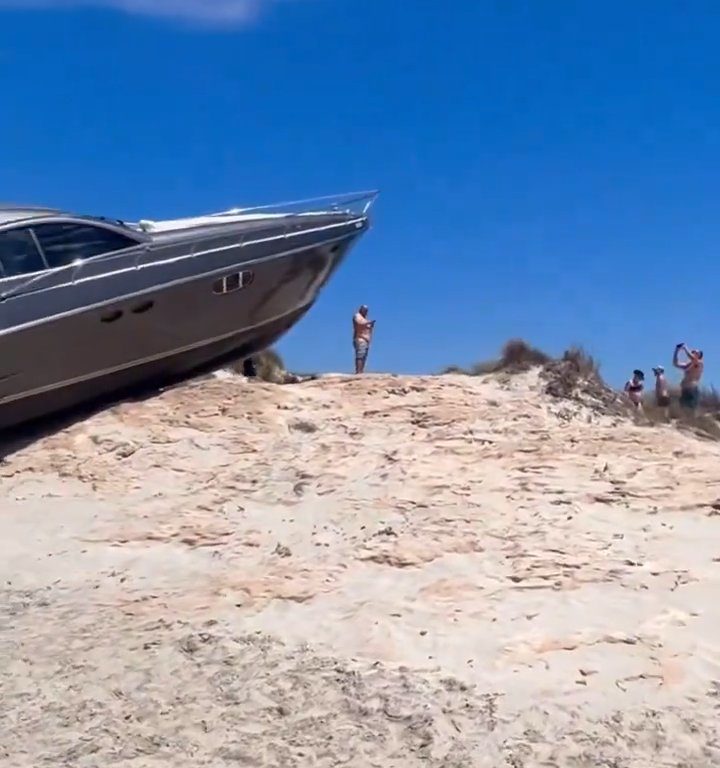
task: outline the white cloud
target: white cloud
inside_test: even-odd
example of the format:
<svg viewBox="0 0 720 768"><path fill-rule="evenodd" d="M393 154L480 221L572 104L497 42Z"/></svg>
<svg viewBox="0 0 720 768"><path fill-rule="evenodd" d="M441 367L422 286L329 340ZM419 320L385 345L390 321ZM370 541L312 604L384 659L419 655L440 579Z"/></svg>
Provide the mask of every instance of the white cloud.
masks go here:
<svg viewBox="0 0 720 768"><path fill-rule="evenodd" d="M252 19L260 12L282 0L0 0L0 8L4 7L23 8L98 7L111 8L129 13L200 20L210 22L242 23Z"/></svg>

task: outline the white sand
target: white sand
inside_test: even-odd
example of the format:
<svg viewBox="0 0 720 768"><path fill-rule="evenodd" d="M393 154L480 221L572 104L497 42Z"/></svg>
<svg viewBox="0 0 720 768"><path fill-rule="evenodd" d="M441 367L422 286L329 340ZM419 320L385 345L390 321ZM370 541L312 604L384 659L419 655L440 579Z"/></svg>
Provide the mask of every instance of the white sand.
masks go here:
<svg viewBox="0 0 720 768"><path fill-rule="evenodd" d="M18 449L1 464L0 763L4 766L174 766L409 766L703 768L720 764L720 447L665 427L643 427L542 398L534 373L507 380L469 378L337 377L286 387L217 378L195 382L144 402L123 404Z"/></svg>

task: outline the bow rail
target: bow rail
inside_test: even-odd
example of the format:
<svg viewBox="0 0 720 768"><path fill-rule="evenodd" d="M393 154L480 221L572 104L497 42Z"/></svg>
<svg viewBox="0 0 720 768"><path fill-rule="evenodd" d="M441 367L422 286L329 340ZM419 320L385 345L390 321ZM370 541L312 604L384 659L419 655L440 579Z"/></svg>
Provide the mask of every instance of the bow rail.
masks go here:
<svg viewBox="0 0 720 768"><path fill-rule="evenodd" d="M206 214L204 216L213 217L234 216L246 214L262 213L291 215L336 212L364 215L369 211L379 194L379 190L366 191L317 197L287 202L248 207L237 207L216 213Z"/></svg>
<svg viewBox="0 0 720 768"><path fill-rule="evenodd" d="M137 223L122 222L122 225L146 234L156 225L178 224L182 222L187 226L193 223L199 224L217 220L219 224L223 218L247 219L282 218L292 216L328 215L334 213L365 217L379 195L379 190L318 197L282 203L243 208L235 208L215 213L175 220L175 222L155 222L143 220ZM4 300L24 291L30 286L42 281L51 275L66 271L72 271L72 283L85 264L113 254L98 254L85 260L80 260L30 275L26 279L13 284L5 291L0 292L0 300ZM142 253L138 253L134 266L137 270ZM283 228L287 236L289 223Z"/></svg>

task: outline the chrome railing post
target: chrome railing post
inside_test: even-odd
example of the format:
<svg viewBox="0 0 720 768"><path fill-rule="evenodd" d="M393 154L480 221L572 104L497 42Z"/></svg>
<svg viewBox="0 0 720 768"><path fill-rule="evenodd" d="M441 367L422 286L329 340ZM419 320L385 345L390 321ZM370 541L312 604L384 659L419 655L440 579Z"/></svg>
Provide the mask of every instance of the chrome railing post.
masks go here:
<svg viewBox="0 0 720 768"><path fill-rule="evenodd" d="M71 283L74 285L76 281L77 275L84 263L84 259L76 259L72 262Z"/></svg>

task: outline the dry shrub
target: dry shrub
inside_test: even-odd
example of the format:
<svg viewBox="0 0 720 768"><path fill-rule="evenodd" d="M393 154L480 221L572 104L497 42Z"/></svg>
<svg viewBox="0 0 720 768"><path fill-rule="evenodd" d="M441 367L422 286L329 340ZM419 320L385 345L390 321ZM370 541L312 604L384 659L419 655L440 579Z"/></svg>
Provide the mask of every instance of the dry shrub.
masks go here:
<svg viewBox="0 0 720 768"><path fill-rule="evenodd" d="M502 372L513 373L523 373L535 367L544 365L552 359L540 350L530 345L522 339L510 339L503 347L499 358L492 360L475 363L468 370L455 365L445 368L441 373L446 374L464 374L476 376Z"/></svg>
<svg viewBox="0 0 720 768"><path fill-rule="evenodd" d="M573 346L564 352L561 358L549 362L543 367L542 376L545 381L545 392L554 398L573 400L606 413L615 415L625 412L627 408L618 392L605 383L601 375L599 363L581 347Z"/></svg>
<svg viewBox="0 0 720 768"><path fill-rule="evenodd" d="M513 374L522 373L534 368L540 368L545 384L545 392L555 398L573 400L606 412L619 413L626 410L618 393L606 384L601 377L597 361L582 348L577 346L571 347L559 359L554 359L544 352L521 339L512 339L505 344L498 359L475 364L465 371L456 366L445 369L444 373L466 373L470 375L482 375L498 373Z"/></svg>
<svg viewBox="0 0 720 768"><path fill-rule="evenodd" d="M713 387L701 390L697 411L693 412L681 405L679 401L680 395L679 388L670 388L670 405L666 408L658 406L655 401L654 392L649 392L645 399L643 406L643 414L647 424L653 425L671 422L680 429L690 431L699 436L720 440L720 393Z"/></svg>
<svg viewBox="0 0 720 768"><path fill-rule="evenodd" d="M551 361L550 356L521 339L512 339L505 344L502 350L499 365L499 370L507 372L523 372L538 366L545 365Z"/></svg>
<svg viewBox="0 0 720 768"><path fill-rule="evenodd" d="M715 417L720 418L720 393L713 387L700 390L699 408L703 411L714 415Z"/></svg>
<svg viewBox="0 0 720 768"><path fill-rule="evenodd" d="M257 377L264 381L275 383L281 383L285 380L286 372L284 363L281 357L274 349L270 348L262 351L254 356L257 373Z"/></svg>
<svg viewBox="0 0 720 768"><path fill-rule="evenodd" d="M283 383L286 377L286 373L284 363L281 357L274 349L270 348L262 351L252 356L255 364L257 378L260 380L275 383ZM244 360L242 359L232 363L227 366L229 370L242 375L244 371Z"/></svg>
<svg viewBox="0 0 720 768"><path fill-rule="evenodd" d="M591 394L595 394L601 397L612 391L605 383L600 375L598 362L581 347L572 347L566 350L561 358L549 361L543 368L543 376L546 381L545 391L552 396L559 398L572 398L579 386L593 390Z"/></svg>
<svg viewBox="0 0 720 768"><path fill-rule="evenodd" d="M580 346L570 347L560 358L555 359L520 339L514 339L506 343L498 359L474 364L468 370L453 365L442 372L472 375L482 375L500 373L510 374L521 373L533 368L540 368L545 392L553 398L574 401L599 412L611 415L637 415L622 393L612 389L602 378L598 362ZM655 405L653 392L649 392L644 405L644 415L638 418L639 422L649 425L668 423L702 437L720 440L720 392L712 388L701 390L697 412L693 413L679 404L679 388L671 389L671 403L668 409L659 408Z"/></svg>

